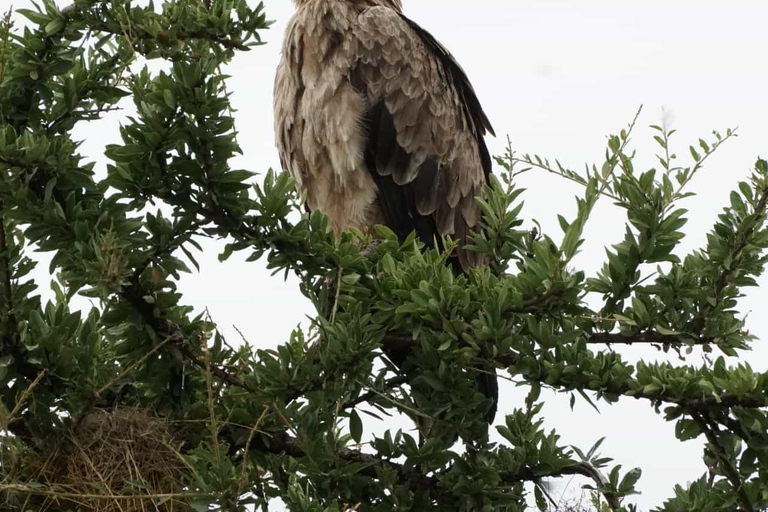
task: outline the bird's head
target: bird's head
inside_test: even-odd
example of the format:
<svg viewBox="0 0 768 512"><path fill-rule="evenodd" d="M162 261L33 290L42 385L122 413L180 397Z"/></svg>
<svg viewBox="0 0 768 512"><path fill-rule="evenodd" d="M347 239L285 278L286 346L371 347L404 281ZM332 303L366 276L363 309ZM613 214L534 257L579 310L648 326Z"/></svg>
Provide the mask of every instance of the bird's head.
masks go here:
<svg viewBox="0 0 768 512"><path fill-rule="evenodd" d="M341 1L359 5L365 7L382 6L391 8L399 12L402 12L402 0L334 0L337 1ZM312 2L318 0L293 0L294 4L299 8Z"/></svg>

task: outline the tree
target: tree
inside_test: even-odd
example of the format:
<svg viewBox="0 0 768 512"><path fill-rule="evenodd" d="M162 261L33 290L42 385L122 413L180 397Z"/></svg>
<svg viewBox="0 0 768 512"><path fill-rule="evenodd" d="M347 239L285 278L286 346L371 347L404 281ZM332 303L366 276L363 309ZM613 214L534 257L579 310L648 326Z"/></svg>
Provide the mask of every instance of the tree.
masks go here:
<svg viewBox="0 0 768 512"><path fill-rule="evenodd" d="M634 492L640 469L626 471L592 449L563 446L556 432L542 428L540 390L545 387L588 402L639 399L674 425L678 439L705 438L706 473L657 510L756 511L768 507L768 377L743 363L728 365L724 356L738 357L753 341L736 306L744 288L753 285L767 262L768 163L758 159L751 180L738 185L701 250L679 255L690 183L713 152L735 134L731 130L690 148L691 164L680 164L672 149L673 130L653 126L660 150L656 169L635 171L630 143L637 119L609 141L603 164L578 173L537 156L518 155L510 148L497 162L502 174L488 186L482 232L473 236L473 249L489 254L493 264L468 276L456 276L444 265L446 253L425 251L414 237L402 241L382 227L376 239L358 231L335 238L321 213L299 216L299 200L288 175L269 172L258 186L253 172L230 168L230 159L240 150L222 64L260 43L259 32L269 27L262 4L252 8L245 0L172 0L161 5L80 0L61 10L53 2L8 13L0 31L0 345L2 506L9 510L246 510L278 497L291 510L524 510L529 488L539 509L548 508L547 481L576 474L589 479L601 510L633 510L622 500ZM209 317L184 305L175 285L190 268L202 237L226 241L221 260L238 251L263 260L277 273L294 273L318 312L310 331L297 331L275 352L228 344ZM537 168L584 186L575 218L560 217L563 235L541 233L525 220L516 175ZM628 217L625 239L610 248L603 271L591 278L572 266L589 216L598 200L610 201ZM489 404L474 386L478 360L492 361L501 373L529 389L526 401L495 426L505 442L491 444L483 415ZM73 130L132 100L138 113L121 127L121 142L107 147L108 173L98 177L88 156L80 154ZM671 352L698 348L720 355L709 365L628 364L614 346L651 343ZM425 439L405 430L372 437L363 418L390 415L434 422ZM43 305L31 278L30 247L50 253L55 299ZM383 356L383 349L408 355L409 369L399 373ZM95 301L91 311L80 311L71 303L78 293ZM151 58L164 63L160 72L144 66Z"/></svg>

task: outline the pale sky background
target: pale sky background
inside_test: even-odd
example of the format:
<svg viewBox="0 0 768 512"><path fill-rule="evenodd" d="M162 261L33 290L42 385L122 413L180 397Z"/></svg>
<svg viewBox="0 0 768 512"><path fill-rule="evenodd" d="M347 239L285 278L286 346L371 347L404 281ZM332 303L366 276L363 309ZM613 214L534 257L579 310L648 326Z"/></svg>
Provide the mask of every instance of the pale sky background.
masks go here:
<svg viewBox="0 0 768 512"><path fill-rule="evenodd" d="M499 137L488 141L493 154L502 153L507 133L518 150L555 158L577 171L586 163L601 163L607 134L616 133L629 122L640 104L646 106L634 138L640 157L635 167L644 170L654 164L651 124L661 124L663 108L677 133L677 154L688 157L687 145L718 130L739 126L740 136L716 154L691 188L700 195L686 201L690 212L683 251L699 247L738 180L746 178L758 154L768 155L768 68L766 64L768 2L657 1L629 2L585 0L577 1L405 0L405 12L444 43L466 70ZM557 429L564 443L587 449L600 437L608 436L600 451L628 469L639 467L645 471L638 487L643 493L633 501L647 511L672 495L673 486L700 477L704 470L699 442L680 443L674 439L674 426L654 413L649 403L626 399L613 406L600 403L600 415L580 399L573 413L568 407L568 396L546 396L546 425ZM231 341L236 341L235 324L257 348L272 348L288 339L290 331L312 314L311 304L301 296L294 280L270 276L261 263L246 264L237 254L223 265L216 260L223 244L207 244L200 274L184 277L180 286L186 301L200 310L206 307ZM239 56L227 70L243 153L234 166L260 172L279 167L272 129L272 85L284 28L294 9L290 0L266 0L268 17L277 23L262 36L269 44ZM578 187L549 174L530 172L519 181L526 188L524 217L538 220L548 234L559 237L556 213L572 219ZM603 246L621 241L625 219L621 211L607 204L599 206L586 231L587 244L575 264L592 276L605 260ZM104 171L103 145L119 141L117 127L124 113L82 130L84 153L96 159ZM740 308L750 314L748 328L762 340L768 339L767 288L751 289ZM503 381L499 416L522 405L524 394ZM755 368L766 372L768 351L761 340L744 358ZM660 359L653 349L621 348L627 358ZM694 352L686 363L701 364L700 353ZM578 483L571 483L568 492L578 491Z"/></svg>

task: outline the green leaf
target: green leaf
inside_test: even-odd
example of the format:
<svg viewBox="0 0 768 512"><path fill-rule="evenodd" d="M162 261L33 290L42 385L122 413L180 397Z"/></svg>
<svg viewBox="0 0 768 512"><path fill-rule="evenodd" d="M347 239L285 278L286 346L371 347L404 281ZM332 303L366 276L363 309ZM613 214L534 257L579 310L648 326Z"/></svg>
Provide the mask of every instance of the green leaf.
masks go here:
<svg viewBox="0 0 768 512"><path fill-rule="evenodd" d="M701 160L701 156L699 154L693 146L690 146L690 152L695 162L699 162Z"/></svg>
<svg viewBox="0 0 768 512"><path fill-rule="evenodd" d="M176 109L176 99L173 90L169 89L165 89L163 92L163 97L165 102L168 107L174 110Z"/></svg>
<svg viewBox="0 0 768 512"><path fill-rule="evenodd" d="M636 494L635 485L640 478L644 474L640 468L636 468L629 472L621 479L621 483L619 485L619 493L623 496L627 496L631 494Z"/></svg>
<svg viewBox="0 0 768 512"><path fill-rule="evenodd" d="M543 492L540 487L540 484L536 484L534 488L534 492L536 504L538 508L541 512L547 512L548 508L548 502Z"/></svg>
<svg viewBox="0 0 768 512"><path fill-rule="evenodd" d="M40 25L49 23L50 18L44 14L39 12L28 9L16 9L15 12L20 14L24 16L34 23Z"/></svg>
<svg viewBox="0 0 768 512"><path fill-rule="evenodd" d="M419 378L423 379L429 386L438 391L445 391L448 389L443 382L430 376L424 375Z"/></svg>
<svg viewBox="0 0 768 512"><path fill-rule="evenodd" d="M681 332L671 330L661 325L656 325L656 329L660 334L668 336L676 336L681 334Z"/></svg>
<svg viewBox="0 0 768 512"><path fill-rule="evenodd" d="M194 501L189 504L195 512L208 512L211 506L214 502L213 500L205 499L199 499Z"/></svg>
<svg viewBox="0 0 768 512"><path fill-rule="evenodd" d="M227 244L224 249L224 250L218 257L219 261L222 262L226 261L232 255L234 248L233 244Z"/></svg>
<svg viewBox="0 0 768 512"><path fill-rule="evenodd" d="M230 171L218 178L219 181L225 183L238 183L243 182L251 178L257 174L253 172L242 170L233 170L235 171Z"/></svg>
<svg viewBox="0 0 768 512"><path fill-rule="evenodd" d="M386 226L382 225L376 225L374 228L378 235L385 240L392 241L398 241L398 237L391 229Z"/></svg>
<svg viewBox="0 0 768 512"><path fill-rule="evenodd" d="M626 316L618 314L614 314L613 317L621 323L624 324L632 326L637 326L637 322L636 322L632 319Z"/></svg>
<svg viewBox="0 0 768 512"><path fill-rule="evenodd" d="M538 401L541 393L541 384L538 382L531 382L531 389L528 394L525 401L528 408L532 408L534 404Z"/></svg>
<svg viewBox="0 0 768 512"><path fill-rule="evenodd" d="M676 437L682 441L693 439L701 435L703 431L699 423L693 420L685 419L681 419L676 425L675 429Z"/></svg>
<svg viewBox="0 0 768 512"><path fill-rule="evenodd" d="M135 144L129 144L124 146L117 146L113 145L107 146L105 153L106 156L116 162L122 162L126 163L134 161L138 157L146 154L146 150L140 146Z"/></svg>
<svg viewBox="0 0 768 512"><path fill-rule="evenodd" d="M56 17L45 26L45 32L50 36L54 35L58 33L65 27L66 23L63 17Z"/></svg>
<svg viewBox="0 0 768 512"><path fill-rule="evenodd" d="M363 431L363 424L361 419L359 415L356 410L353 410L350 416L350 432L353 438L358 444L361 443Z"/></svg>

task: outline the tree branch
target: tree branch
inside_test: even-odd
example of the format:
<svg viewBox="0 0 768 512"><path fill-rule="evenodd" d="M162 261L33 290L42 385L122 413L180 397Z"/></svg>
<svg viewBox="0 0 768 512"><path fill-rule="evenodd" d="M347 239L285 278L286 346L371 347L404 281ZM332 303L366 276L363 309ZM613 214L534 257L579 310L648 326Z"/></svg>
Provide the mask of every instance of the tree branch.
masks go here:
<svg viewBox="0 0 768 512"><path fill-rule="evenodd" d="M714 428L709 423L702 414L696 413L692 413L693 418L703 431L711 447L712 452L720 462L720 467L733 488L746 512L754 512L754 508L751 501L744 488L744 483L733 464L723 451L715 432Z"/></svg>
<svg viewBox="0 0 768 512"><path fill-rule="evenodd" d="M649 344L667 345L676 344L711 345L716 343L714 339L704 337L683 339L678 335L665 335L655 331L647 331L638 334L606 333L605 332L589 334L586 340L588 344L615 345L626 345Z"/></svg>
<svg viewBox="0 0 768 512"><path fill-rule="evenodd" d="M742 238L736 248L731 264L728 268L723 267L722 271L715 285L715 296L719 299L721 294L728 284L728 277L734 268L738 268L743 252L748 247L759 221L755 221L746 231L742 236ZM761 191L760 198L754 209L754 215L764 221L768 207L768 186Z"/></svg>
<svg viewBox="0 0 768 512"><path fill-rule="evenodd" d="M206 40L218 44L224 48L245 51L249 49L246 45L232 39L211 34L202 28L201 30L191 31L180 31L175 34L175 38L180 41L195 40ZM107 23L100 19L88 19L88 27L96 31L115 36L126 36L121 30L116 30ZM83 14L90 9L93 5L82 5L74 3L63 7L60 12L66 20L70 20L79 14ZM137 34L133 33L131 39L138 39L142 41L156 41L157 37L147 34ZM136 52L144 54L141 47L131 40L131 44ZM90 2L93 4L100 2Z"/></svg>
<svg viewBox="0 0 768 512"><path fill-rule="evenodd" d="M14 360L14 368L19 375L30 382L35 380L45 368L28 360L28 351L19 338L19 329L13 297L13 279L14 269L9 258L9 250L8 237L13 235L8 232L5 218L2 214L4 205L0 201L0 273L3 279L2 285L3 291L3 296L0 302L0 319L4 313L6 320L0 335L0 356L11 355ZM45 372L49 379L53 379L58 386L64 387L63 379L51 372Z"/></svg>
<svg viewBox="0 0 768 512"><path fill-rule="evenodd" d="M140 314L145 322L162 338L169 338L171 343L179 349L186 359L204 371L209 371L223 382L256 393L256 388L240 377L220 367L208 365L203 358L200 350L191 343L184 334L180 326L166 319L155 316L153 305L147 302L144 298L145 294L139 285L135 277L132 285L124 289L121 294Z"/></svg>
<svg viewBox="0 0 768 512"><path fill-rule="evenodd" d="M716 396L709 395L698 398L690 398L669 396L662 393L646 393L642 391L633 390L630 386L630 382L624 382L620 388L607 390L600 387L600 383L593 387L585 386L577 388L587 391L605 392L645 399L655 402L665 402L679 405L692 410L703 410L709 408L719 409L735 407L756 408L768 407L768 396L763 395L743 396L727 393ZM600 334L596 343L675 343L677 336L667 336L653 332L649 332L637 337L618 334ZM417 342L410 336L392 334L385 336L384 343L394 350L406 353L414 348ZM550 376L543 368L537 376L521 375L524 379L534 382L545 383L553 388L568 389L574 389L573 384L559 378L553 382L549 382ZM521 357L517 352L511 351L498 354L493 358L496 363L508 369L521 363ZM705 344L706 340L701 339L700 344Z"/></svg>
<svg viewBox="0 0 768 512"><path fill-rule="evenodd" d="M499 475L502 481L512 483L524 481L536 481L547 478L570 476L583 476L594 481L598 489L603 488L606 483L606 479L599 470L587 462L578 462L573 465L549 474L540 474L533 468L526 467L515 473L501 472ZM615 512L621 509L621 500L613 493L606 491L600 491L606 500L611 510Z"/></svg>
<svg viewBox="0 0 768 512"><path fill-rule="evenodd" d="M376 398L381 393L374 390L372 390L362 394L355 399L346 402L342 405L342 409L348 409L353 408L362 403L368 402ZM407 375L399 375L388 380L385 384L385 388L388 390L392 389L407 383L411 380L412 377Z"/></svg>
<svg viewBox="0 0 768 512"><path fill-rule="evenodd" d="M414 486L430 492L438 502L452 501L457 498L450 489L443 488L439 475L423 475L416 467L410 468L398 463L381 459L372 454L368 454L342 446L337 453L338 458L350 464L360 464L362 468L359 473L370 478L380 479L380 470L385 469L398 475L398 481L405 485ZM605 486L605 479L597 469L588 463L584 462L578 462L561 469L555 470L533 467L525 467L516 472L506 471L499 472L500 482L499 488L508 488L515 484L530 481L539 481L543 479L578 475L591 479L600 487ZM296 439L286 435L271 438L267 450L273 454L286 454L298 459L303 458L307 456ZM620 510L620 500L611 492L602 492L612 510Z"/></svg>

